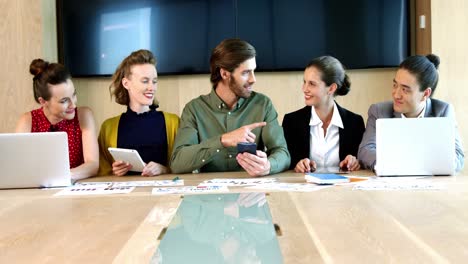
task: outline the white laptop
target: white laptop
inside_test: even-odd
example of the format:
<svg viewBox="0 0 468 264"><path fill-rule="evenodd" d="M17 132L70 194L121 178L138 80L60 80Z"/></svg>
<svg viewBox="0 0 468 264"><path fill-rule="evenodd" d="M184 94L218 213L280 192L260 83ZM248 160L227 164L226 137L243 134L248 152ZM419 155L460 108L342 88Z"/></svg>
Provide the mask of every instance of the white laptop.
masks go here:
<svg viewBox="0 0 468 264"><path fill-rule="evenodd" d="M52 187L67 186L71 185L71 174L69 166L69 160L67 136L66 132L48 132L46 133L28 133L0 134L0 150L1 154L0 163L0 188L20 188L43 187Z"/></svg>
<svg viewBox="0 0 468 264"><path fill-rule="evenodd" d="M455 173L455 128L452 119L441 117L435 117L431 118L400 118L378 119L376 122L376 164L375 171L378 176L399 176L422 175L451 175Z"/></svg>

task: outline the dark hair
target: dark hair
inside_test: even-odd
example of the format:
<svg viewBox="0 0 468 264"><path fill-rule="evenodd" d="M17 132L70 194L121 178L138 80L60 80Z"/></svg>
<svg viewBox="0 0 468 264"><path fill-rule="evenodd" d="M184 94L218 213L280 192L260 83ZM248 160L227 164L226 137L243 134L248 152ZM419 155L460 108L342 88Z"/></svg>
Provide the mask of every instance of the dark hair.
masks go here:
<svg viewBox="0 0 468 264"><path fill-rule="evenodd" d="M135 65L150 64L154 65L156 68L156 59L152 53L152 52L148 50L141 49L133 52L123 60L117 68L112 77L112 82L109 88L110 94L115 96L115 101L119 104L128 106L130 102L129 94L127 89L123 86L122 81L123 78L130 78L131 72L131 67Z"/></svg>
<svg viewBox="0 0 468 264"><path fill-rule="evenodd" d="M322 56L314 59L305 67L307 68L314 67L318 69L321 73L321 80L328 86L336 82L337 88L334 94L335 95L343 96L347 94L350 90L351 83L348 76L345 72L344 68L340 61L335 58L331 56Z"/></svg>
<svg viewBox="0 0 468 264"><path fill-rule="evenodd" d="M35 59L31 62L29 71L33 76L33 89L34 97L35 101L39 103L39 97L41 97L48 102L51 96L48 85L55 85L67 82L67 80L71 78L69 71L61 64L57 63L50 63L41 59Z"/></svg>
<svg viewBox="0 0 468 264"><path fill-rule="evenodd" d="M222 79L220 69L222 68L230 72L232 72L241 64L247 60L255 57L256 53L255 49L252 45L245 41L238 39L225 39L213 49L210 60L210 69L211 75L210 80L214 89L217 85Z"/></svg>
<svg viewBox="0 0 468 264"><path fill-rule="evenodd" d="M434 54L430 54L426 56L417 55L409 57L402 62L399 66L400 69L404 69L406 70L415 76L420 86L420 90L421 92L430 87L432 90L431 97L434 92L437 86L438 82L438 72L437 70L440 63L440 60L438 56Z"/></svg>

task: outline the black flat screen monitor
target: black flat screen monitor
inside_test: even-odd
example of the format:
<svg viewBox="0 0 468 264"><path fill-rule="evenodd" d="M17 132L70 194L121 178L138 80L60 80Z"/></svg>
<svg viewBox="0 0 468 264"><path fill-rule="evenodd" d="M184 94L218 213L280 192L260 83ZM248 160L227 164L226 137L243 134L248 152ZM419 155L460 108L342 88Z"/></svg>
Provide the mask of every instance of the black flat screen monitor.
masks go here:
<svg viewBox="0 0 468 264"><path fill-rule="evenodd" d="M223 39L236 37L249 41L257 50L257 71L287 71L302 70L311 59L323 55L331 55L337 58L349 69L353 69L397 66L410 53L409 40L409 0L228 0L83 0L79 1L57 0L57 10L59 49L60 61L69 68L73 76L109 76L114 72L120 61L133 51L140 49L149 49L157 56L158 74L196 74L209 72L209 58L212 49Z"/></svg>

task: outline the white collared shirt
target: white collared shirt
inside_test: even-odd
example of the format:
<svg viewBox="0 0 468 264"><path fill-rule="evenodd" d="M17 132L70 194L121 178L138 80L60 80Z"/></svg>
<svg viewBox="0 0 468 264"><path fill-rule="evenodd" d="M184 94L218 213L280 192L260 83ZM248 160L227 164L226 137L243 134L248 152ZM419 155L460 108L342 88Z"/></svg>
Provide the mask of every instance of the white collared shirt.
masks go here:
<svg viewBox="0 0 468 264"><path fill-rule="evenodd" d="M418 118L424 118L426 106L426 104L424 104L424 106L421 112L417 117ZM407 118L402 112L401 114L401 118Z"/></svg>
<svg viewBox="0 0 468 264"><path fill-rule="evenodd" d="M333 113L331 121L327 129L326 136L324 136L323 123L320 119L315 111L314 105L311 107L310 134L310 149L309 158L315 161L318 167L334 167L339 166L340 161L339 154L339 128L344 128L343 123L336 104L334 103Z"/></svg>

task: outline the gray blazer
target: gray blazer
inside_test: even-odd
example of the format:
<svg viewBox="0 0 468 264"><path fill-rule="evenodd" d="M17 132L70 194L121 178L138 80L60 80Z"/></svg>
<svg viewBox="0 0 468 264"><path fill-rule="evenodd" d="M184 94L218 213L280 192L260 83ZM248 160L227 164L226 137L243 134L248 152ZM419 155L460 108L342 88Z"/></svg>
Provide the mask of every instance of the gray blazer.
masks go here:
<svg viewBox="0 0 468 264"><path fill-rule="evenodd" d="M373 170L376 163L376 120L380 118L401 118L401 113L394 112L393 107L393 101L388 101L371 105L368 111L368 118L365 132L358 151L358 158L364 167ZM455 126L455 132L456 170L457 172L464 168L464 152L463 147L457 127L454 110L452 105L436 99L426 99L426 107L424 117L449 117L453 118Z"/></svg>

